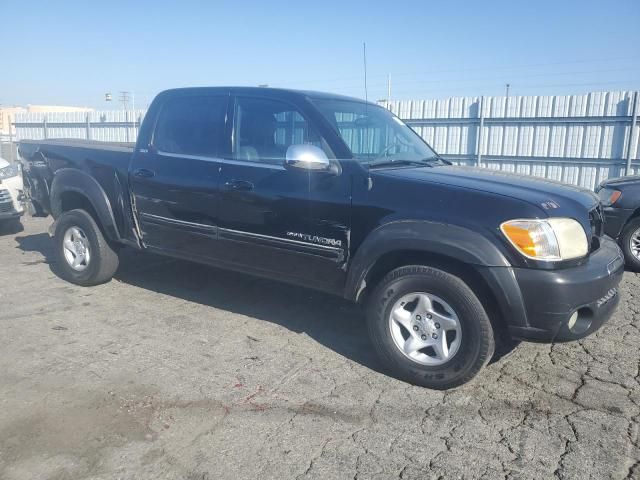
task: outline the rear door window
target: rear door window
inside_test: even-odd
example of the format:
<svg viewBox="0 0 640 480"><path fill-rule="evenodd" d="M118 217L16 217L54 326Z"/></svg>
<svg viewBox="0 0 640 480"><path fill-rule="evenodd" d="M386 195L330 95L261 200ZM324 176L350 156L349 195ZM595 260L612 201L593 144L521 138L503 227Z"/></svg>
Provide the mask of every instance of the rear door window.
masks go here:
<svg viewBox="0 0 640 480"><path fill-rule="evenodd" d="M225 119L228 100L228 96L186 96L169 99L162 108L155 129L153 145L161 153L206 156L218 156L224 135Z"/></svg>

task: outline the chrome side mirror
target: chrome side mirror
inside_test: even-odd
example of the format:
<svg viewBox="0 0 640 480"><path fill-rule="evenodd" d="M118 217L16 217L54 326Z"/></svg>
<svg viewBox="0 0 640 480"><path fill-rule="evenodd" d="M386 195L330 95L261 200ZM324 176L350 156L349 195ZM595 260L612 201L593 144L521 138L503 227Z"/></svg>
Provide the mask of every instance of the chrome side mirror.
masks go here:
<svg viewBox="0 0 640 480"><path fill-rule="evenodd" d="M327 171L331 170L331 163L323 150L313 145L306 144L290 145L286 151L285 164L286 167L300 168L301 169L319 171Z"/></svg>

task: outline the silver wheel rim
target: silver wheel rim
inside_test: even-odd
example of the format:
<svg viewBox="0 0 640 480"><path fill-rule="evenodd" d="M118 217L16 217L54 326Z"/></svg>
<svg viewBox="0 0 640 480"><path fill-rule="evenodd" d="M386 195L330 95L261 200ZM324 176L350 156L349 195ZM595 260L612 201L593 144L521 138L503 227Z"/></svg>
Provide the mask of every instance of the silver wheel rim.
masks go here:
<svg viewBox="0 0 640 480"><path fill-rule="evenodd" d="M461 344L462 337L461 324L457 314L449 304L439 297L426 292L415 292L403 296L394 304L389 317L389 326L392 337L397 348L404 356L417 363L430 366L439 366L451 360L457 353Z"/></svg>
<svg viewBox="0 0 640 480"><path fill-rule="evenodd" d="M636 259L640 260L640 227L631 236L629 242L629 247L632 254Z"/></svg>
<svg viewBox="0 0 640 480"><path fill-rule="evenodd" d="M89 245L89 241L85 233L78 227L74 226L71 227L65 232L63 242L63 251L65 259L71 268L76 271L83 271L88 267L91 257L91 253Z"/></svg>

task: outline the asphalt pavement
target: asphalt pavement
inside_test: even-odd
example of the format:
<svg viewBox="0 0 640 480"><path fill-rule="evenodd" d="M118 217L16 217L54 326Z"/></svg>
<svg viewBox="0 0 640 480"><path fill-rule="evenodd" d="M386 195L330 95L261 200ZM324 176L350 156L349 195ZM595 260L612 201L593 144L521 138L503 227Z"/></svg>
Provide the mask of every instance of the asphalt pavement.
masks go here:
<svg viewBox="0 0 640 480"><path fill-rule="evenodd" d="M59 280L51 270L51 242L46 233L50 220L25 218L23 231L0 229L0 479L292 479L435 479L440 478L535 479L550 478L575 479L640 478L640 372L640 275L626 272L621 289L622 299L616 315L596 334L580 342L552 346L524 343L507 355L492 362L473 383L449 392L431 391L390 378L372 350L360 310L345 301L316 292L158 256L123 250L121 268L111 283L86 289Z"/></svg>

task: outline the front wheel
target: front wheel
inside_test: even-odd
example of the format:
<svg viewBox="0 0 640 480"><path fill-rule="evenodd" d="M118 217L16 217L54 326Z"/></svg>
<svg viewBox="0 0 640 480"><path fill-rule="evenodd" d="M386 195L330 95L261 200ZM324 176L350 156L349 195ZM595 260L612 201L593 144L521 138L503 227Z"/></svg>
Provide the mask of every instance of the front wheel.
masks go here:
<svg viewBox="0 0 640 480"><path fill-rule="evenodd" d="M449 389L463 384L473 379L492 357L495 346L491 323L479 299L462 279L441 270L424 266L405 266L394 270L385 277L371 295L367 308L367 321L372 341L384 363L396 376L418 385L435 389Z"/></svg>
<svg viewBox="0 0 640 480"><path fill-rule="evenodd" d="M620 242L625 258L626 264L636 270L640 270L640 216L631 220L624 228L620 238Z"/></svg>
<svg viewBox="0 0 640 480"><path fill-rule="evenodd" d="M90 214L83 210L75 209L64 213L57 219L54 238L56 263L56 269L59 276L68 281L83 286L95 285L109 281L116 272L119 262L118 255L105 239L99 227Z"/></svg>

